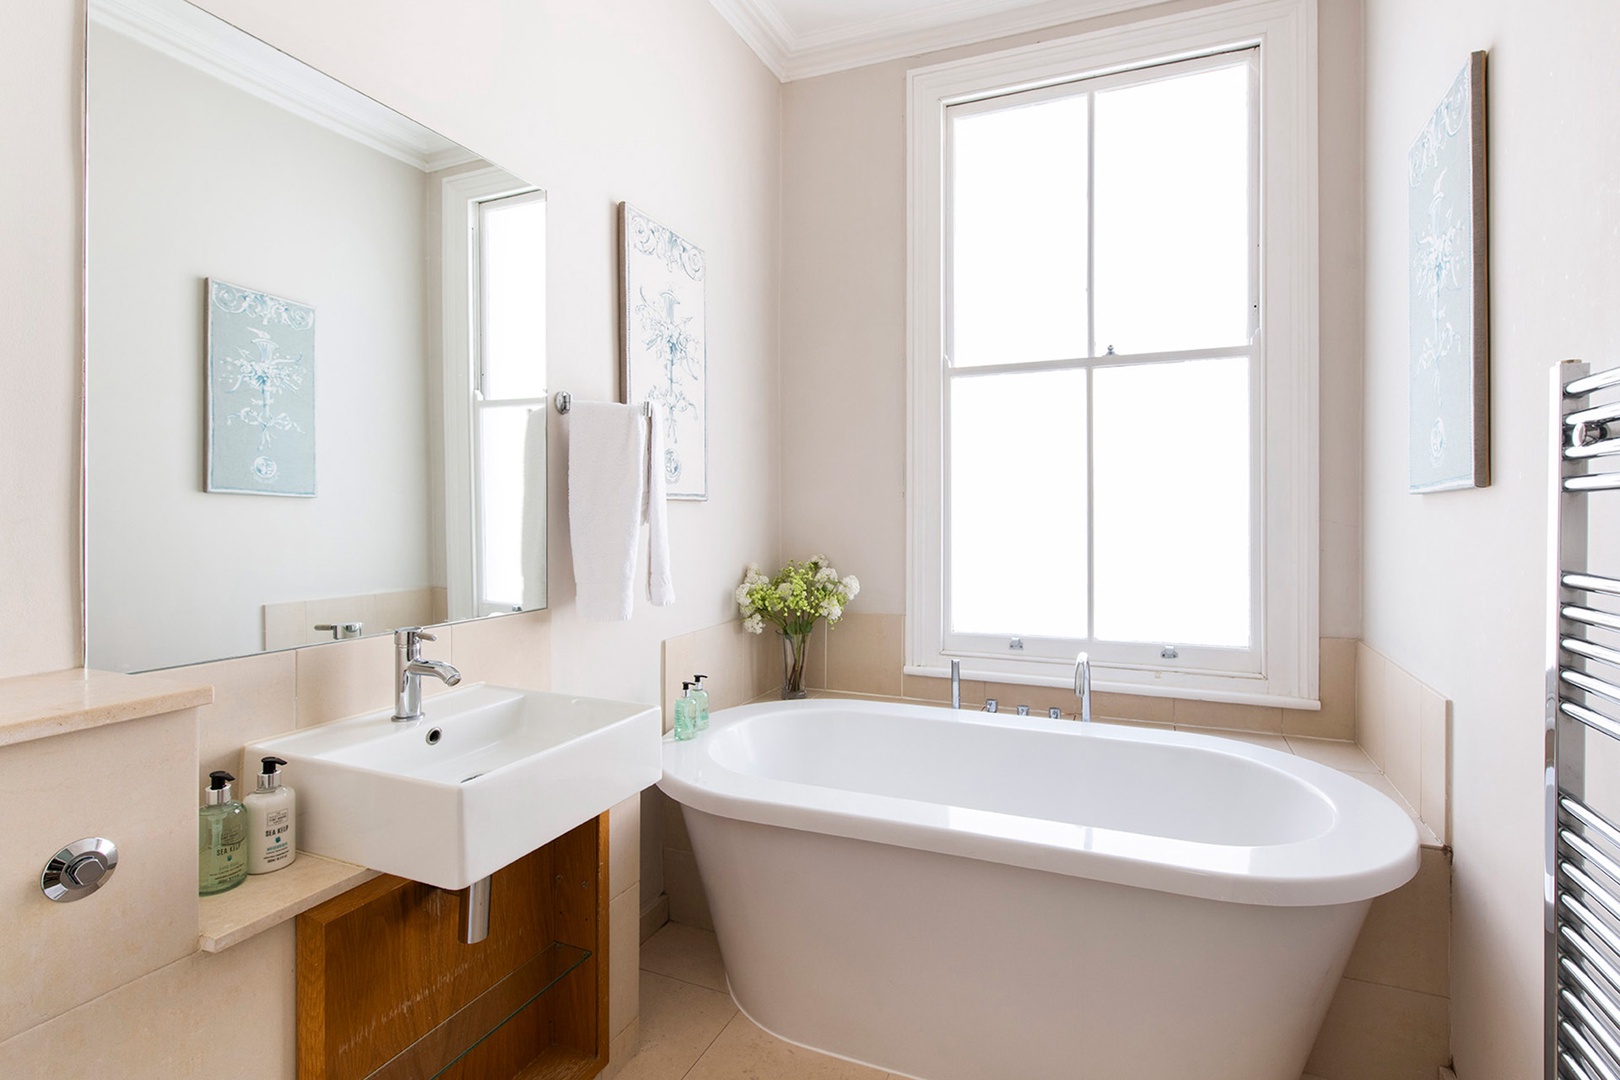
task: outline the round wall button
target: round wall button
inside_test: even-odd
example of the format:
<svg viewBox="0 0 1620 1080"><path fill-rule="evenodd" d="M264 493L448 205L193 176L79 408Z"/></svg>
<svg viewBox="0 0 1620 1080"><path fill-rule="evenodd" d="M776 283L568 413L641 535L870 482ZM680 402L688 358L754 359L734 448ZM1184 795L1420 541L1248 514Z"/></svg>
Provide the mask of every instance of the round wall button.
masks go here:
<svg viewBox="0 0 1620 1080"><path fill-rule="evenodd" d="M102 838L84 838L64 847L51 857L42 872L40 885L45 897L56 902L72 902L83 898L97 891L109 880L117 865L117 848L112 841Z"/></svg>

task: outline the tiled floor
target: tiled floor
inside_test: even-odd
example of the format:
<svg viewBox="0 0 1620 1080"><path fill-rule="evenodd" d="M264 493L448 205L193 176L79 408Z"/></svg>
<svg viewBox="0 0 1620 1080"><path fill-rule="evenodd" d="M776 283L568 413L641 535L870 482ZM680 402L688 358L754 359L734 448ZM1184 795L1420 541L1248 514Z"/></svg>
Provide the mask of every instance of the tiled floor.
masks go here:
<svg viewBox="0 0 1620 1080"><path fill-rule="evenodd" d="M617 1075L615 1080L905 1080L899 1076L806 1050L773 1037L740 1014L729 995L714 933L678 923L668 923L641 946L640 1019L640 1050Z"/></svg>
<svg viewBox="0 0 1620 1080"><path fill-rule="evenodd" d="M640 1016L640 1049L615 1080L889 1080L890 1074L799 1048L769 1035L738 1012L729 995L714 933L670 922L643 944L641 951Z"/></svg>

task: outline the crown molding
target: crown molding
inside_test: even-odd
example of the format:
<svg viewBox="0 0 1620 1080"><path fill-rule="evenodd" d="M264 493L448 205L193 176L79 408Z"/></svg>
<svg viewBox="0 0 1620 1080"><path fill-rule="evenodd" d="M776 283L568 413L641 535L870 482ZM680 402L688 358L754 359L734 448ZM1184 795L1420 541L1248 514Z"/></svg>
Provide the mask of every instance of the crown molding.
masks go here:
<svg viewBox="0 0 1620 1080"><path fill-rule="evenodd" d="M782 81L793 81L994 39L1152 5L1162 0L951 0L918 10L843 25L804 35L796 34L777 11L772 0L710 0L716 9Z"/></svg>
<svg viewBox="0 0 1620 1080"><path fill-rule="evenodd" d="M475 154L316 69L182 0L90 0L87 10L90 21L315 124L427 173L478 159Z"/></svg>

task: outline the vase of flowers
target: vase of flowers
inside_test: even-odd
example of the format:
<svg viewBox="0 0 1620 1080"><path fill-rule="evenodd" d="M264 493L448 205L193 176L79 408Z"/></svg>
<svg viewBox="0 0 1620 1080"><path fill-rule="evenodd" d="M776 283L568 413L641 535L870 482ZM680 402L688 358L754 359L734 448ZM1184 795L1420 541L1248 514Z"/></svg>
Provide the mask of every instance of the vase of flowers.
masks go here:
<svg viewBox="0 0 1620 1080"><path fill-rule="evenodd" d="M735 594L745 631L762 634L767 623L775 627L782 637L784 656L784 680L780 697L787 701L806 697L804 682L808 640L817 623L825 619L829 626L835 625L861 588L855 576L840 577L822 554L804 562L790 561L773 577L766 577L758 565L750 564Z"/></svg>

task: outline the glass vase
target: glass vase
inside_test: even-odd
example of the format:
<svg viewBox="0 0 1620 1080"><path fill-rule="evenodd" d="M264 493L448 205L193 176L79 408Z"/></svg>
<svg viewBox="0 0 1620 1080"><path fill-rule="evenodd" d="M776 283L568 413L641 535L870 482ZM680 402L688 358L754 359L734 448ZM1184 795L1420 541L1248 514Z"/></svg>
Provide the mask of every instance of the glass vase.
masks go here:
<svg viewBox="0 0 1620 1080"><path fill-rule="evenodd" d="M804 699L807 695L805 684L805 667L810 631L780 631L784 658L784 677L780 696L784 700Z"/></svg>

